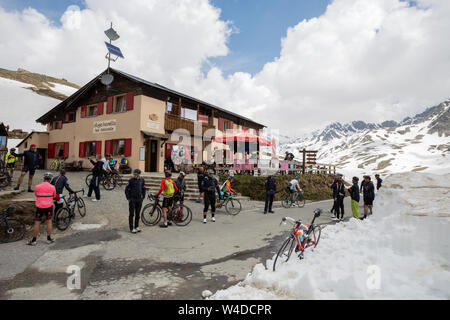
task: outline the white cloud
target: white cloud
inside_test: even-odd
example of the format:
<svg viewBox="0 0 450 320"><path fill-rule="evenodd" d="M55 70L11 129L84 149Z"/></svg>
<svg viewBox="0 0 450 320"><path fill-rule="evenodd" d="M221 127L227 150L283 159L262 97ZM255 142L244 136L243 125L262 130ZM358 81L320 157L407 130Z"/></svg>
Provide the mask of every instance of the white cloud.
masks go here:
<svg viewBox="0 0 450 320"><path fill-rule="evenodd" d="M126 57L113 65L122 70L194 95L251 117L275 128L297 131L314 129L333 121L349 121L359 119L374 122L392 118L397 119L421 111L423 107L450 98L450 43L446 40L450 29L450 0L419 0L417 6L410 7L406 2L395 0L335 0L329 6L325 14L292 27L281 41L282 47L279 58L267 63L256 76L240 72L224 77L220 69L214 66L205 76L200 70L210 57L222 56L228 53L227 42L233 31L233 25L220 19L220 10L214 7L206 0L175 0L171 1L151 0L87 0L84 10L68 9L61 18L62 26L55 26L33 8L11 13L0 8L0 60L3 68L21 68L62 77L83 84L106 67L103 30L113 21L122 38L117 43Z"/></svg>

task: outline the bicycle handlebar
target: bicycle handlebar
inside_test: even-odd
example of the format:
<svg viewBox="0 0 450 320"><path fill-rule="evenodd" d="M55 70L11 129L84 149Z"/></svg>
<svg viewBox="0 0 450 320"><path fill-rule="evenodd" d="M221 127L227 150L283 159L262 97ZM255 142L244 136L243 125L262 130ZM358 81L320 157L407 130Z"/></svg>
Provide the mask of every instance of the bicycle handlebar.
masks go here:
<svg viewBox="0 0 450 320"><path fill-rule="evenodd" d="M296 221L296 220L290 217L283 217L281 222L280 225L283 223L287 222L285 221L292 223L294 225L300 225L302 224L301 220Z"/></svg>

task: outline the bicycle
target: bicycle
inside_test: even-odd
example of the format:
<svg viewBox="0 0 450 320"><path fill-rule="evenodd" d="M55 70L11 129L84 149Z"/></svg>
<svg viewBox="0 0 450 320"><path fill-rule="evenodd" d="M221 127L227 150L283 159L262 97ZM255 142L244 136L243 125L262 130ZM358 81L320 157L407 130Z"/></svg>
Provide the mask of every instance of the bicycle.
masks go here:
<svg viewBox="0 0 450 320"><path fill-rule="evenodd" d="M112 174L103 174L101 178L100 183L104 188L106 190L110 191L114 189L118 185L118 181L116 177ZM87 176L86 175L85 182L86 184L89 188L93 175L92 173ZM119 180L121 181L121 177Z"/></svg>
<svg viewBox="0 0 450 320"><path fill-rule="evenodd" d="M316 218L320 217L323 209L315 209L312 223L304 225L300 219L296 221L289 217L282 218L281 224L287 221L295 225L289 233L289 237L284 241L277 254L273 264L273 271L275 271L277 263L287 262L292 254L293 251L299 252L298 259L303 259L304 255L304 251L308 248L312 247L316 248L319 242L321 233L321 227L314 224Z"/></svg>
<svg viewBox="0 0 450 320"><path fill-rule="evenodd" d="M240 213L242 208L242 206L239 200L234 198L234 194L225 193L225 198L222 202L218 196L218 202L221 203L217 208L218 209L223 207L224 206L227 213L234 216Z"/></svg>
<svg viewBox="0 0 450 320"><path fill-rule="evenodd" d="M182 196L175 196L174 202L173 206L169 209L167 213L167 217L168 221L172 221L178 226L187 226L191 222L193 214L191 209L179 201L182 199ZM148 199L153 202L148 204L142 209L141 216L142 221L145 225L149 226L153 226L157 225L160 221L162 216L162 208L160 202L159 197L155 195L149 194Z"/></svg>
<svg viewBox="0 0 450 320"><path fill-rule="evenodd" d="M303 195L303 192L296 192L294 198L294 200L292 200L292 195L290 192L287 196L286 199L282 200L282 206L285 208L291 208L294 203L299 207L304 207L306 203L306 200Z"/></svg>
<svg viewBox="0 0 450 320"><path fill-rule="evenodd" d="M7 243L14 242L22 240L25 234L26 230L26 225L22 220L14 218L9 218L10 215L14 214L16 210L16 206L11 206L1 212L0 223L0 243Z"/></svg>
<svg viewBox="0 0 450 320"><path fill-rule="evenodd" d="M58 171L62 169L64 169L65 165L65 160L67 159L61 158L63 159L55 158L51 164L50 166L50 170L53 170Z"/></svg>
<svg viewBox="0 0 450 320"><path fill-rule="evenodd" d="M61 197L64 199L65 206L59 209L54 216L54 222L59 231L64 231L70 226L71 222L75 217L75 207L82 218L86 215L86 207L83 199L76 194L81 193L84 195L84 189L77 191L70 195L69 199L68 201L66 196Z"/></svg>

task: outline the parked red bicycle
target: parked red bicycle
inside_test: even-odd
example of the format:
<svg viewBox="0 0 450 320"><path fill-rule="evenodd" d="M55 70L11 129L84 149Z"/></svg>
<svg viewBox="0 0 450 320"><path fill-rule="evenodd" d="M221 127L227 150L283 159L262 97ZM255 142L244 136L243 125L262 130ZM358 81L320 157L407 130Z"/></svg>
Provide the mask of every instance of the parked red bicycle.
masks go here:
<svg viewBox="0 0 450 320"><path fill-rule="evenodd" d="M317 208L314 212L314 216L311 224L303 224L301 220L294 220L293 218L287 217L282 218L280 225L284 223L289 222L294 225L293 229L290 231L289 236L284 242L278 252L273 264L273 271L275 271L277 265L287 262L294 251L298 254L299 259L303 259L305 249L312 247L317 247L321 233L321 227L314 224L316 218L320 217L322 210Z"/></svg>

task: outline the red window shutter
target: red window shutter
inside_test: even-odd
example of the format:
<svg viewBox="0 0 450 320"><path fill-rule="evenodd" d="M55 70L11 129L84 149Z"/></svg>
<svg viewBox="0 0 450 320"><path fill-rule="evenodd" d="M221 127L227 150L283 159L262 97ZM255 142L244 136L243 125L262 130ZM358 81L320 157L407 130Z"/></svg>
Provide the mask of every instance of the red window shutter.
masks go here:
<svg viewBox="0 0 450 320"><path fill-rule="evenodd" d="M86 157L86 142L80 142L79 147L79 157L82 158Z"/></svg>
<svg viewBox="0 0 450 320"><path fill-rule="evenodd" d="M132 92L128 93L127 92L126 99L126 110L129 111L133 110L134 108L134 93Z"/></svg>
<svg viewBox="0 0 450 320"><path fill-rule="evenodd" d="M107 106L106 113L109 114L113 112L113 97L108 97L107 102Z"/></svg>
<svg viewBox="0 0 450 320"><path fill-rule="evenodd" d="M65 142L64 145L63 156L66 160L69 156L69 142Z"/></svg>
<svg viewBox="0 0 450 320"><path fill-rule="evenodd" d="M105 155L108 154L112 154L112 150L113 140L106 140L105 143Z"/></svg>
<svg viewBox="0 0 450 320"><path fill-rule="evenodd" d="M49 129L50 131L53 130L53 122L50 122L49 125Z"/></svg>
<svg viewBox="0 0 450 320"><path fill-rule="evenodd" d="M96 141L95 144L95 155L101 155L102 147L102 142L100 141Z"/></svg>
<svg viewBox="0 0 450 320"><path fill-rule="evenodd" d="M218 123L218 129L221 131L223 131L223 123L224 125L223 120L222 118L219 118Z"/></svg>
<svg viewBox="0 0 450 320"><path fill-rule="evenodd" d="M130 157L132 153L131 151L132 149L132 139L125 139L124 142L124 156L126 157Z"/></svg>
<svg viewBox="0 0 450 320"><path fill-rule="evenodd" d="M85 118L86 116L87 107L86 106L82 106L81 109L81 118Z"/></svg>
<svg viewBox="0 0 450 320"><path fill-rule="evenodd" d="M55 158L55 144L53 143L49 144L48 145L48 158Z"/></svg>
<svg viewBox="0 0 450 320"><path fill-rule="evenodd" d="M69 122L69 116L71 116L67 113L65 116L65 121L68 122Z"/></svg>
<svg viewBox="0 0 450 320"><path fill-rule="evenodd" d="M103 111L104 103L98 103L97 106L97 115L103 115Z"/></svg>

